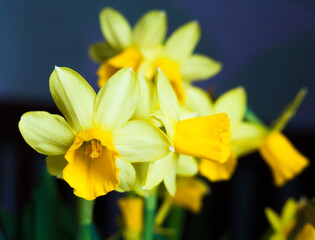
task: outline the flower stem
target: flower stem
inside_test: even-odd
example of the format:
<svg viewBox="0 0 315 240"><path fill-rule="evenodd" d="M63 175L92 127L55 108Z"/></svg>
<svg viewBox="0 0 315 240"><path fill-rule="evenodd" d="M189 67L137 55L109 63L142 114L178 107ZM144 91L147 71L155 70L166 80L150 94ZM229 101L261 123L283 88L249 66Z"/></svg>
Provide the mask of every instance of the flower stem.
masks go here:
<svg viewBox="0 0 315 240"><path fill-rule="evenodd" d="M145 199L145 212L144 210L145 218L145 222L143 234L143 240L152 240L154 235L153 232L154 222L154 218L156 209L157 201L157 193L156 191L150 195L146 198Z"/></svg>
<svg viewBox="0 0 315 240"><path fill-rule="evenodd" d="M172 198L167 196L166 196L162 204L157 212L155 220L155 226L158 227L162 226L163 223L167 217L172 207Z"/></svg>
<svg viewBox="0 0 315 240"><path fill-rule="evenodd" d="M171 228L175 229L175 233L171 238L170 236L170 240L178 240L182 239L182 232L184 223L185 215L185 210L179 207L174 207L171 212L168 221L168 227Z"/></svg>
<svg viewBox="0 0 315 240"><path fill-rule="evenodd" d="M82 198L77 198L76 207L77 226L76 239L79 240L92 240L91 233L93 219L92 221L93 214L94 200L93 201L89 201Z"/></svg>

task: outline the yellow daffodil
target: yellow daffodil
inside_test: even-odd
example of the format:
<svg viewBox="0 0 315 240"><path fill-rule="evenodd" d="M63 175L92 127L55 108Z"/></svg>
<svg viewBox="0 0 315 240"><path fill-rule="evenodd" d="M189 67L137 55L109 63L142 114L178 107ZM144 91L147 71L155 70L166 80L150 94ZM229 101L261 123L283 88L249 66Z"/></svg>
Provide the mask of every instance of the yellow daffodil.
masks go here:
<svg viewBox="0 0 315 240"><path fill-rule="evenodd" d="M204 196L205 195L209 193L209 188L205 182L199 179L195 178L179 178L177 185L177 189L172 201L175 206L179 206L185 208L186 208L194 213L199 213L202 207L202 200Z"/></svg>
<svg viewBox="0 0 315 240"><path fill-rule="evenodd" d="M74 190L74 195L90 200L118 188L125 190L129 190L133 187L135 179L135 170L130 162L145 162L157 160L169 154L169 145L167 138L163 132L155 127L141 120L128 121L135 111L139 96L139 85L135 73L129 68L118 71L99 92L97 96L89 84L77 73L71 69L56 67L50 78L50 91L57 106L65 118L57 115L39 111L25 113L21 118L19 125L20 132L27 143L39 153L49 155L46 159L48 170L51 174L61 176Z"/></svg>
<svg viewBox="0 0 315 240"><path fill-rule="evenodd" d="M163 124L172 143L171 152L165 157L156 161L149 165L147 175L143 185L147 189L151 189L158 185L163 180L166 188L171 195L175 195L176 185L176 174L187 176L191 176L197 173L198 169L198 165L195 157L207 159L223 163L225 162L230 154L230 142L229 119L225 113L218 114L206 117L202 117L186 119L181 121L179 117L179 105L175 93L165 75L161 70L157 70L156 76L158 100L161 114L156 116Z"/></svg>
<svg viewBox="0 0 315 240"><path fill-rule="evenodd" d="M281 215L279 215L272 210L273 209L266 207L265 212L266 216L273 230L273 233L270 238L272 240L284 240L291 239L290 236L294 229L298 224L298 212L305 206L305 202L301 201L297 202L293 199L289 198L285 204L282 210ZM305 223L303 227L296 233L295 240L315 240L315 228L309 223Z"/></svg>
<svg viewBox="0 0 315 240"><path fill-rule="evenodd" d="M266 135L266 130L262 126L244 121L246 106L246 93L242 87L235 88L223 94L214 102L212 102L208 94L203 90L191 85L185 85L187 96L184 106L191 111L196 112L199 116L203 117L224 112L229 116L231 124L231 154L229 157L228 161L222 164L217 162L201 159L200 166L199 166L201 175L206 177L212 181L218 181L230 179L234 171L237 164L237 158L257 149Z"/></svg>
<svg viewBox="0 0 315 240"><path fill-rule="evenodd" d="M281 132L289 120L294 116L297 109L301 103L307 92L306 89L302 89L297 95L293 102L287 107L283 113L275 123L273 128L269 129L265 128L268 130L268 134L259 148L261 154L267 163L270 167L274 178L274 182L277 187L281 187L289 180L293 179L297 175L303 171L309 164L309 160L299 152L285 136Z"/></svg>
<svg viewBox="0 0 315 240"><path fill-rule="evenodd" d="M99 79L98 83L100 87L104 85L112 74L121 68L126 67L131 67L139 74L145 77L149 82L153 79L157 68L161 68L169 80L175 91L180 103L183 103L185 96L183 85L183 81L193 81L206 79L217 74L221 69L221 64L205 56L197 54L192 54L200 38L200 29L199 24L195 21L187 23L179 28L163 43L167 29L166 16L165 11L151 11L145 14L135 25L133 30L123 15L111 8L104 8L100 14L100 22L102 31L106 41L95 44L90 47L90 56L97 62L102 64L98 71Z"/></svg>
<svg viewBox="0 0 315 240"><path fill-rule="evenodd" d="M118 200L118 204L122 214L124 222L124 226L123 233L124 239L129 240L140 240L143 226L143 199L138 197L128 197L124 198L119 198Z"/></svg>

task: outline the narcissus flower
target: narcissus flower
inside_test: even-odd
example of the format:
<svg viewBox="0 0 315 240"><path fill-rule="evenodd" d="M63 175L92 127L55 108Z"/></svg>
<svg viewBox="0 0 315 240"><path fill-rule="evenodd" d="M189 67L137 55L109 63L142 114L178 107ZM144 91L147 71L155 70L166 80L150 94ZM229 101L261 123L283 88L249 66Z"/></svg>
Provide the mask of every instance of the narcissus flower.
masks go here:
<svg viewBox="0 0 315 240"><path fill-rule="evenodd" d="M266 208L265 211L266 216L273 230L273 232L270 238L272 240L285 240L289 239L304 240L311 240L315 239L315 228L308 222L303 222L302 229L299 225L300 223L299 216L299 212L303 211L306 204L303 200L298 202L291 198L290 197L285 204L282 210L281 215L279 215L269 207Z"/></svg>
<svg viewBox="0 0 315 240"><path fill-rule="evenodd" d="M139 74L143 76L149 81L153 79L157 68L161 68L169 80L175 91L180 103L183 103L185 96L183 85L183 81L191 81L207 79L217 74L221 69L221 64L203 55L192 54L200 38L200 29L199 24L195 21L187 23L179 28L163 43L167 29L166 16L165 11L151 11L145 14L135 25L133 30L123 15L111 8L106 8L100 12L100 22L102 31L106 41L92 45L89 50L91 57L97 62L102 64L98 71L99 80L98 82L99 86L103 86L107 81L111 75L121 68L126 67L131 67Z"/></svg>
<svg viewBox="0 0 315 240"><path fill-rule="evenodd" d="M204 196L210 192L209 188L205 182L200 179L194 178L179 178L176 192L173 198L172 199L173 204L188 209L194 213L199 213L202 207L202 201Z"/></svg>
<svg viewBox="0 0 315 240"><path fill-rule="evenodd" d="M157 160L168 154L170 145L166 136L161 130L141 120L128 121L136 109L139 95L139 85L135 73L129 68L123 69L115 74L100 91L97 95L89 84L77 73L71 69L56 67L50 78L50 91L57 106L65 118L46 112L28 112L23 115L19 123L19 129L26 142L39 153L49 155L46 159L48 170L51 174L61 176L74 190L74 195L90 200L118 188L128 190L132 188L135 180L135 170L130 162L145 162Z"/></svg>
<svg viewBox="0 0 315 240"><path fill-rule="evenodd" d="M246 106L246 93L242 87L235 88L223 94L214 102L212 102L208 94L203 90L191 85L186 85L187 99L184 106L202 117L225 112L230 119L231 127L231 154L229 157L228 161L222 164L217 162L201 159L200 166L200 174L212 181L218 181L230 179L234 171L237 164L237 158L238 158L257 149L260 145L265 137L267 132L263 126L244 121Z"/></svg>
<svg viewBox="0 0 315 240"><path fill-rule="evenodd" d="M171 196L175 194L176 186L176 174L187 176L191 176L197 173L198 169L198 165L195 157L206 159L223 163L226 162L230 154L230 142L229 119L225 113L218 114L210 116L186 119L181 121L179 114L179 105L175 93L166 77L162 71L158 70L156 75L158 102L160 107L161 114L156 116L163 124L172 143L171 152L165 157L150 164L144 185L146 189L151 189L158 185L162 180Z"/></svg>
<svg viewBox="0 0 315 240"><path fill-rule="evenodd" d="M306 89L302 89L297 95L293 102L287 107L283 113L276 122L272 128L265 127L268 132L268 134L260 146L259 150L266 162L270 166L274 178L274 182L277 187L281 187L289 180L293 179L297 175L303 171L309 164L309 160L297 150L287 138L281 132L289 120L294 116L297 109L301 103L307 92Z"/></svg>
<svg viewBox="0 0 315 240"><path fill-rule="evenodd" d="M125 240L140 240L143 226L143 199L138 197L126 197L122 198L118 198L118 204L122 214L124 222L123 235Z"/></svg>

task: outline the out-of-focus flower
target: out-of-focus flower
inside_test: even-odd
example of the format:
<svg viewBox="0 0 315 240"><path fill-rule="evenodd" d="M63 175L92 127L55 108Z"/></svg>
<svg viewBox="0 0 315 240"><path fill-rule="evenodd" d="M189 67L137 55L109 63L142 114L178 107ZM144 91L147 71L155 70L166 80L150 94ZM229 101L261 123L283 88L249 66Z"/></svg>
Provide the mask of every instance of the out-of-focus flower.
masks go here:
<svg viewBox="0 0 315 240"><path fill-rule="evenodd" d="M144 182L145 189L151 189L158 185L163 180L166 188L171 195L174 195L176 190L176 172L178 175L191 176L197 173L198 169L198 165L195 157L206 159L223 163L226 162L230 154L230 140L229 119L225 113L218 114L206 117L191 118L180 121L179 114L179 105L175 93L166 77L162 71L158 70L156 75L158 102L160 107L160 113L155 116L162 122L169 138L172 143L171 152L165 157L152 163L148 167L148 172Z"/></svg>
<svg viewBox="0 0 315 240"><path fill-rule="evenodd" d="M192 54L200 38L200 29L199 24L195 21L190 22L180 27L163 43L167 29L166 16L165 11L151 11L145 14L135 25L133 30L123 15L111 8L104 8L100 14L100 22L102 31L106 41L92 45L89 50L91 57L97 62L102 64L98 71L99 79L98 83L100 87L104 85L112 74L121 68L126 67L132 67L136 72L145 77L148 81L153 80L157 67L163 70L175 91L180 103L184 102L185 96L183 81L193 81L206 79L217 74L221 69L221 64L205 56L197 54Z"/></svg>
<svg viewBox="0 0 315 240"><path fill-rule="evenodd" d="M265 214L273 230L273 232L269 239L273 240L287 240L291 236L294 229L298 224L298 212L307 204L303 201L295 202L295 199L289 198L285 204L282 210L281 215L279 215L270 208L268 206L265 210ZM315 239L315 230L313 226L309 223L305 223L302 229L296 233L296 237L293 239L300 240L310 240Z"/></svg>
<svg viewBox="0 0 315 240"><path fill-rule="evenodd" d="M184 106L191 111L197 113L197 115L202 117L225 112L230 119L231 127L231 154L225 163L220 163L203 159L201 159L199 168L201 175L205 176L211 181L218 181L230 179L234 171L237 164L237 158L238 158L257 149L260 145L266 135L266 130L262 126L244 121L246 106L246 93L242 87L235 88L223 94L214 102L212 102L208 94L203 90L191 85L186 85L187 99Z"/></svg>
<svg viewBox="0 0 315 240"><path fill-rule="evenodd" d="M210 190L208 186L205 182L200 179L194 178L179 178L177 182L177 187L176 192L173 198L172 199L173 203L175 206L179 206L187 209L195 213L199 213L202 207L202 202L204 195L208 194Z"/></svg>
<svg viewBox="0 0 315 240"><path fill-rule="evenodd" d="M143 227L143 199L138 197L126 197L124 198L119 198L118 200L118 204L122 214L124 222L123 233L124 239L129 240L140 240L141 238L142 231Z"/></svg>
<svg viewBox="0 0 315 240"><path fill-rule="evenodd" d="M146 162L156 160L168 155L170 145L166 136L161 130L143 121L138 120L128 121L135 111L139 95L139 85L135 74L129 67L116 73L97 95L89 84L77 73L71 69L56 67L50 78L50 91L57 106L65 118L46 112L28 112L23 115L19 123L19 129L26 142L39 153L49 155L46 159L48 170L52 175L62 176L65 181L74 189L74 194L90 201L117 188L128 190L133 187L135 179L135 170L130 162Z"/></svg>
<svg viewBox="0 0 315 240"><path fill-rule="evenodd" d="M297 109L301 103L307 92L306 89L301 89L292 103L287 107L283 113L279 118L271 129L266 128L268 134L259 148L261 154L267 163L270 167L274 178L274 182L277 187L281 187L289 180L293 179L297 175L303 171L309 164L309 160L298 151L291 143L281 132L287 123L295 114Z"/></svg>

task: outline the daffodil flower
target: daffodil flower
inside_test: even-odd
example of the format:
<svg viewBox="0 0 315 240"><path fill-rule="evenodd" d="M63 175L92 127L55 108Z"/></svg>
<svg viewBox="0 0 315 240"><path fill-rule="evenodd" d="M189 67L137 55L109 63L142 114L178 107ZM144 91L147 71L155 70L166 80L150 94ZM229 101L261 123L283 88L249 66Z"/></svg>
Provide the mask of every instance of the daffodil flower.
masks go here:
<svg viewBox="0 0 315 240"><path fill-rule="evenodd" d="M265 213L268 220L272 228L273 232L269 239L274 240L285 240L289 239L302 240L311 240L315 239L315 229L310 222L306 221L301 218L301 210L305 209L306 202L302 199L297 202L293 199L289 198L283 207L281 214L279 215L273 210L269 207L265 208ZM304 224L300 226L301 222Z"/></svg>
<svg viewBox="0 0 315 240"><path fill-rule="evenodd" d="M277 187L281 187L289 180L293 179L297 175L303 171L309 164L309 160L295 148L292 144L281 132L290 119L294 116L296 112L302 101L307 93L307 89L301 89L294 100L291 104L289 104L272 128L266 128L268 134L260 146L259 150L264 159L271 169L274 178L274 182Z"/></svg>
<svg viewBox="0 0 315 240"><path fill-rule="evenodd" d="M100 22L102 31L106 41L92 45L89 50L91 57L97 62L102 64L98 71L99 79L98 83L100 87L104 85L112 74L124 67L131 67L139 74L143 76L149 81L153 79L157 68L161 68L166 75L175 91L180 103L184 103L185 93L183 86L183 81L191 81L207 79L217 74L221 69L221 64L203 55L197 54L192 54L200 38L200 29L199 24L195 21L190 22L180 27L163 43L167 31L166 15L164 11L151 11L145 14L135 25L133 29L122 14L111 8L104 8L100 14Z"/></svg>
<svg viewBox="0 0 315 240"><path fill-rule="evenodd" d="M197 157L219 162L224 163L230 154L230 142L229 119L225 113L218 114L206 117L191 118L180 121L179 114L179 105L175 93L172 88L164 73L158 69L156 75L158 102L160 107L161 115L155 115L163 124L172 144L170 148L171 152L165 157L156 161L149 165L146 179L144 181L144 188L149 190L153 188L163 181L168 191L171 195L175 195L176 185L176 174L187 176L191 176L197 173L198 169Z"/></svg>
<svg viewBox="0 0 315 240"><path fill-rule="evenodd" d="M124 223L123 235L125 240L140 240L143 227L143 199L139 197L125 197L123 198L119 198L118 201L118 205L121 211L123 217Z"/></svg>
<svg viewBox="0 0 315 240"><path fill-rule="evenodd" d="M231 154L227 162L223 163L219 163L212 161L201 159L199 169L200 167L200 173L211 181L218 181L230 179L234 171L237 164L237 158L238 158L255 150L260 146L267 133L264 127L256 124L244 121L246 106L246 93L242 87L235 88L223 94L222 94L214 103L206 92L198 88L191 85L186 85L187 99L184 106L202 117L225 112L230 119L231 127Z"/></svg>
<svg viewBox="0 0 315 240"><path fill-rule="evenodd" d="M52 175L61 176L74 190L74 195L90 200L118 188L122 190L131 190L135 180L135 170L130 162L145 162L157 160L169 154L169 145L168 140L162 131L143 121L139 120L128 121L136 109L139 96L139 85L135 73L129 68L118 71L99 92L97 96L89 84L77 73L71 69L56 67L50 78L50 91L57 106L65 118L58 115L40 111L24 113L19 123L19 129L26 142L39 153L49 155L46 159L48 170Z"/></svg>

